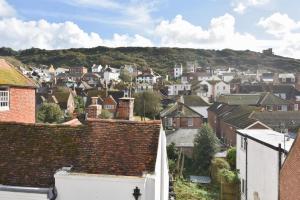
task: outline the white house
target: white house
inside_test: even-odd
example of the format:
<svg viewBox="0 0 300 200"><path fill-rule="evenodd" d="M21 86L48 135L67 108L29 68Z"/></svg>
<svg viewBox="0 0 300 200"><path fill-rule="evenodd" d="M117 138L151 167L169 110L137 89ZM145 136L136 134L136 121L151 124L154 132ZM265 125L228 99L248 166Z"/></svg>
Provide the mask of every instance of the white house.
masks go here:
<svg viewBox="0 0 300 200"><path fill-rule="evenodd" d="M173 74L174 78L180 78L181 77L183 73L183 69L182 64L178 65L175 65L173 70Z"/></svg>
<svg viewBox="0 0 300 200"><path fill-rule="evenodd" d="M148 69L144 71L143 70L142 74L141 74L136 77L136 81L139 83L144 83L153 84L157 83L158 79L162 77L158 74L154 72L153 71L152 69Z"/></svg>
<svg viewBox="0 0 300 200"><path fill-rule="evenodd" d="M103 68L102 65L98 65L94 64L92 67L92 72L95 73L100 73L101 72Z"/></svg>
<svg viewBox="0 0 300 200"><path fill-rule="evenodd" d="M105 81L108 82L112 80L118 81L119 79L120 74L120 70L115 68L109 67L107 67L104 71L103 76Z"/></svg>
<svg viewBox="0 0 300 200"><path fill-rule="evenodd" d="M88 119L85 126L51 125L0 124L0 149L5 156L0 156L0 168L1 172L0 185L0 200L22 200L26 199L37 200L125 200L168 200L169 184L168 165L166 147L166 137L160 121L153 121L141 122L125 120L110 120ZM14 135L14 140L9 143L11 150L4 145L11 141L9 135ZM22 139L25 132L27 136L27 140Z"/></svg>
<svg viewBox="0 0 300 200"><path fill-rule="evenodd" d="M196 88L194 92L199 96L206 100L208 102L216 99L219 95L226 94L230 94L230 84L227 83L221 80L210 80L206 81L202 81L197 84L200 86Z"/></svg>
<svg viewBox="0 0 300 200"><path fill-rule="evenodd" d="M191 91L191 84L174 84L166 86L168 87L168 95L172 96L173 95L177 95L181 93L182 95L182 93Z"/></svg>
<svg viewBox="0 0 300 200"><path fill-rule="evenodd" d="M284 161L287 153L290 149L293 143L294 139L288 139L283 134L267 129L249 129L245 130L237 130L237 155L236 166L239 173L241 184L241 200L277 200L279 192L279 172Z"/></svg>

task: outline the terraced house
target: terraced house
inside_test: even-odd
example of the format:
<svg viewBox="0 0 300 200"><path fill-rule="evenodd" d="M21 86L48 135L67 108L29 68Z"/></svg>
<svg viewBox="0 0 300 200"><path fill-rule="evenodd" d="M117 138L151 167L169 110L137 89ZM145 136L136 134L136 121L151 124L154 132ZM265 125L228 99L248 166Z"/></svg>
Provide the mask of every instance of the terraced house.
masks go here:
<svg viewBox="0 0 300 200"><path fill-rule="evenodd" d="M36 113L35 100L36 86L34 82L26 77L24 75L3 59L0 59L0 121L14 122L18 122L35 123Z"/></svg>

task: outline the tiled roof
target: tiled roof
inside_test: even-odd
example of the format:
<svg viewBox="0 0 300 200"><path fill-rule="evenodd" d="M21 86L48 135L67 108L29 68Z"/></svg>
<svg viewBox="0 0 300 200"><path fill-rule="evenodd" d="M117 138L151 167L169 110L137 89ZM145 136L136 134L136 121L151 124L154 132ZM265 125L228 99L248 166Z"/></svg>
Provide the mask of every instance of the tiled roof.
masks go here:
<svg viewBox="0 0 300 200"><path fill-rule="evenodd" d="M23 75L22 73L17 70L11 65L3 59L0 59L0 85L13 86L26 87L30 87L35 88L36 86L34 82L28 78Z"/></svg>
<svg viewBox="0 0 300 200"><path fill-rule="evenodd" d="M160 121L139 122L127 121L101 120L89 120L87 125L72 127L64 125L35 125L4 123L0 123L0 184L18 186L48 187L54 184L53 174L60 168L68 166L73 166L72 171L76 172L94 174L104 174L134 176L142 176L143 172L154 172L160 131Z"/></svg>
<svg viewBox="0 0 300 200"><path fill-rule="evenodd" d="M256 122L257 120L250 118L249 118L251 114L257 107L247 106L238 106L236 107L225 115L223 117L224 122L228 123L228 124L232 125L237 128L243 129Z"/></svg>

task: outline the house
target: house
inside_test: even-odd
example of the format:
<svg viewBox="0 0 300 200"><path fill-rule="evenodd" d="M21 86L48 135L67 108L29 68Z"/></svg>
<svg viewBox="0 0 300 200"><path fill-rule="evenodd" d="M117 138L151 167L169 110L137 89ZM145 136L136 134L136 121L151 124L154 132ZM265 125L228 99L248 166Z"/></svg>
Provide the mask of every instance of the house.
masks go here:
<svg viewBox="0 0 300 200"><path fill-rule="evenodd" d="M269 126L263 123L256 119L251 118L252 113L259 108L252 106L231 105L220 103L215 103L208 108L208 122L216 134L218 138L219 138L226 144L232 146L236 146L236 130L241 129L271 129Z"/></svg>
<svg viewBox="0 0 300 200"><path fill-rule="evenodd" d="M189 107L198 113L202 115L205 122L207 122L208 114L207 109L209 108L210 104L205 101L205 100L198 96L194 95L183 95L182 98L182 102Z"/></svg>
<svg viewBox="0 0 300 200"><path fill-rule="evenodd" d="M230 84L227 83L221 80L216 79L212 79L207 81L202 81L192 85L192 93L201 97L207 101L208 102L210 102L215 101L218 96L224 94L230 94Z"/></svg>
<svg viewBox="0 0 300 200"><path fill-rule="evenodd" d="M152 85L157 83L159 78L160 78L162 77L158 74L154 72L152 72L154 71L151 68L144 70L141 75L140 73L136 78L136 81L140 83L147 83Z"/></svg>
<svg viewBox="0 0 300 200"><path fill-rule="evenodd" d="M294 105L292 102L288 101L276 96L273 94L269 92L262 92L264 93L246 94L228 94L220 95L217 99L216 101L221 103L225 103L229 105L248 105L260 107L264 110L271 111L287 111L294 110Z"/></svg>
<svg viewBox="0 0 300 200"><path fill-rule="evenodd" d="M47 125L43 124L35 125L8 123L0 123L0 148L2 153L0 157L0 199L7 199L22 200L26 199L77 200L87 199L91 200L108 199L120 200L127 199L152 200L168 200L169 184L165 134L161 127L161 121L138 122L122 120L106 120L88 119L85 125L74 126L64 125Z"/></svg>
<svg viewBox="0 0 300 200"><path fill-rule="evenodd" d="M58 67L55 71L55 76L56 76L62 73L68 73L69 71L69 69L65 68Z"/></svg>
<svg viewBox="0 0 300 200"><path fill-rule="evenodd" d="M118 81L119 79L120 74L120 70L115 68L109 67L109 66L105 68L103 73L103 77L104 79L107 83L111 81Z"/></svg>
<svg viewBox="0 0 300 200"><path fill-rule="evenodd" d="M274 81L274 73L268 72L264 73L262 73L261 80L263 82L267 84L272 84Z"/></svg>
<svg viewBox="0 0 300 200"><path fill-rule="evenodd" d="M98 65L94 64L91 68L92 73L101 73L102 69L103 69L102 65Z"/></svg>
<svg viewBox="0 0 300 200"><path fill-rule="evenodd" d="M183 73L183 69L182 64L178 65L176 64L173 69L173 77L176 79L181 77Z"/></svg>
<svg viewBox="0 0 300 200"><path fill-rule="evenodd" d="M194 145L194 140L199 130L197 129L191 129L181 128L174 131L166 131L167 143L167 145L171 145L173 142L175 145L176 149L180 150L182 152L187 156L190 158L192 158Z"/></svg>
<svg viewBox="0 0 300 200"><path fill-rule="evenodd" d="M201 127L203 123L203 116L189 107L184 104L180 102L176 102L173 106L162 111L160 115L161 116L163 125L165 129L177 129L181 128L196 129L201 128Z"/></svg>
<svg viewBox="0 0 300 200"><path fill-rule="evenodd" d="M116 113L118 103L117 102L112 96L113 95L110 95L105 98L103 98L103 101L102 106L104 110L108 110L110 112L114 114L115 113Z"/></svg>
<svg viewBox="0 0 300 200"><path fill-rule="evenodd" d="M168 91L168 96L172 96L176 95L187 94L191 92L191 84L173 84L171 85L167 85Z"/></svg>
<svg viewBox="0 0 300 200"><path fill-rule="evenodd" d="M13 66L3 59L0 59L0 121L12 122L35 123L36 115L36 106L35 102L36 96L36 84L31 80L25 76L20 72Z"/></svg>
<svg viewBox="0 0 300 200"><path fill-rule="evenodd" d="M186 83L184 84L191 83L194 81L196 81L199 80L197 81L209 80L211 76L210 74L204 71L205 72L201 71L199 72L195 71L197 72L192 72L186 73L188 72L183 73L181 77L181 83Z"/></svg>
<svg viewBox="0 0 300 200"><path fill-rule="evenodd" d="M61 109L62 110L63 110L65 114L70 113L68 114L73 114L75 110L75 101L74 97L77 95L74 92L69 89L65 88L57 90L54 90L52 94L49 94L47 101L49 103L54 103L59 105Z"/></svg>
<svg viewBox="0 0 300 200"><path fill-rule="evenodd" d="M295 84L296 80L295 75L292 73L280 73L279 75L278 73L278 78L280 83L283 84Z"/></svg>
<svg viewBox="0 0 300 200"><path fill-rule="evenodd" d="M258 200L256 199L274 200L279 199L279 178L280 170L288 152L290 149L294 140L290 138L285 137L285 135L271 130L260 130L255 129L251 130L237 130L237 144L236 165L241 182L241 200ZM289 193L293 191L285 191Z"/></svg>
<svg viewBox="0 0 300 200"><path fill-rule="evenodd" d="M300 139L299 135L298 135L290 150L280 171L280 191L280 200L291 200L298 199L300 195L300 172L299 168L300 164Z"/></svg>
<svg viewBox="0 0 300 200"><path fill-rule="evenodd" d="M82 76L88 72L87 68L82 66L78 66L80 67L70 67L69 70L69 75L70 79L76 82L80 82Z"/></svg>
<svg viewBox="0 0 300 200"><path fill-rule="evenodd" d="M85 82L91 86L94 87L96 87L100 85L101 76L99 74L95 73L86 73L82 76L81 80Z"/></svg>

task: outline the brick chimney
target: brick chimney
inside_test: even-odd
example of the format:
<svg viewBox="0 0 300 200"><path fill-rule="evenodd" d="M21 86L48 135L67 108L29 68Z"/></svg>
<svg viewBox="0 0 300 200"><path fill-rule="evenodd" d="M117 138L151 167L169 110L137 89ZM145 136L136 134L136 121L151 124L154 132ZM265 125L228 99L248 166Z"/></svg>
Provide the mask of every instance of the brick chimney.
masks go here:
<svg viewBox="0 0 300 200"><path fill-rule="evenodd" d="M116 115L118 119L129 120L133 120L133 116L134 102L134 98L126 97L122 97L124 98L119 98L119 104L117 110L117 115Z"/></svg>
<svg viewBox="0 0 300 200"><path fill-rule="evenodd" d="M99 118L97 117L101 114L102 106L98 104L98 97L91 97L92 101L91 99L92 102L91 105L89 105L86 109L87 118Z"/></svg>

